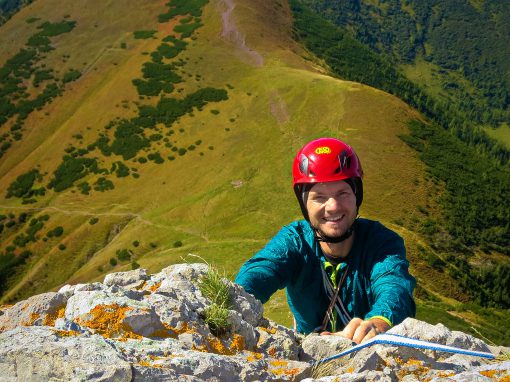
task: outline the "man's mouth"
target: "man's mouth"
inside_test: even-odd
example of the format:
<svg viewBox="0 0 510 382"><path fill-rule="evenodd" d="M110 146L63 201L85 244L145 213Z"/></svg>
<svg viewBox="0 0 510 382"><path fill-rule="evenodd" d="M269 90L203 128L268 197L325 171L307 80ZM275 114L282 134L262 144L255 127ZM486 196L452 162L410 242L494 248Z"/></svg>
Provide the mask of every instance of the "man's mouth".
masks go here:
<svg viewBox="0 0 510 382"><path fill-rule="evenodd" d="M342 215L343 216L326 217L322 218L327 222L329 222L336 223L342 220L344 216Z"/></svg>

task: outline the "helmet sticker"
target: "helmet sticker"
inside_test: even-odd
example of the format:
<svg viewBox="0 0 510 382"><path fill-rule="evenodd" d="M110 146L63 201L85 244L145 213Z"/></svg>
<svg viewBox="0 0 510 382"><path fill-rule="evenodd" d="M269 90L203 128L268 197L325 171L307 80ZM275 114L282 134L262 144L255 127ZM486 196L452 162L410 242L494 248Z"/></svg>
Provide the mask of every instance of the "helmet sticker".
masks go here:
<svg viewBox="0 0 510 382"><path fill-rule="evenodd" d="M330 147L324 146L323 147L319 147L315 149L315 153L319 155L324 154L330 154L331 152L331 151Z"/></svg>

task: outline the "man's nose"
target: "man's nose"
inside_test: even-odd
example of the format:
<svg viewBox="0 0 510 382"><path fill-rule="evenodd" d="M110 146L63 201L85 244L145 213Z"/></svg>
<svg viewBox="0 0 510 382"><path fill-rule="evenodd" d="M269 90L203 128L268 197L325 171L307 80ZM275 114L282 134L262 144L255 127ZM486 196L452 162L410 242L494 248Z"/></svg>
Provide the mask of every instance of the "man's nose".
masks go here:
<svg viewBox="0 0 510 382"><path fill-rule="evenodd" d="M326 210L334 210L338 207L338 203L339 204L337 199L333 197L330 197L326 202Z"/></svg>

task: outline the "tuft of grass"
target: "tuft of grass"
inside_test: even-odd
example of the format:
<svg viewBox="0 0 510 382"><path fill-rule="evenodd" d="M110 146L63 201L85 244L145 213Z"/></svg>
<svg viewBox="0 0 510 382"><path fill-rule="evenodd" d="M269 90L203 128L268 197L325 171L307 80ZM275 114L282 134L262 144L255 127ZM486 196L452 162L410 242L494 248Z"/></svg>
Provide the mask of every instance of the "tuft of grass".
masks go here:
<svg viewBox="0 0 510 382"><path fill-rule="evenodd" d="M208 272L200 278L198 286L203 295L208 299L214 304L227 308L231 308L232 304L229 292L230 291L230 287L225 281L224 275L221 275L218 270L210 266Z"/></svg>
<svg viewBox="0 0 510 382"><path fill-rule="evenodd" d="M312 365L311 374L311 378L315 380L324 377L335 375L338 369L339 365L339 360L333 360L326 362L316 362Z"/></svg>
<svg viewBox="0 0 510 382"><path fill-rule="evenodd" d="M228 320L229 311L223 307L216 304L213 304L207 308L204 313L204 319L212 333L216 336L220 336L228 332L230 328Z"/></svg>
<svg viewBox="0 0 510 382"><path fill-rule="evenodd" d="M217 336L219 336L229 331L230 327L228 320L229 311L232 307L232 303L230 295L230 287L224 276L218 272L218 270L208 264L209 268L206 274L201 277L199 281L198 286L203 296L210 300L211 304L204 312L204 319L212 333Z"/></svg>

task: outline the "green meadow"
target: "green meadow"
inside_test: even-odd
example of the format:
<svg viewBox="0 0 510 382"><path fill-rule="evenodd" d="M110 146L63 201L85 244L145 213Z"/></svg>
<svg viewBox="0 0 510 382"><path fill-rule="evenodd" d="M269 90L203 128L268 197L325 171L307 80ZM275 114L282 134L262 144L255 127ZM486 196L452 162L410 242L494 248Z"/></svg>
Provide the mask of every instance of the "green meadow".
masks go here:
<svg viewBox="0 0 510 382"><path fill-rule="evenodd" d="M469 298L448 275L433 268L433 263L420 248L433 252L418 228L426 205L427 214L441 215L441 208L432 196L445 191L443 184L433 184L417 152L398 137L409 133L408 121L423 118L402 100L374 88L330 76L322 62L293 40L290 8L277 2L239 0L227 21L221 17L227 9L216 2L186 2L174 0L173 6L146 1L107 5L95 0L83 7L46 0L25 7L0 28L0 66L20 50L37 29L37 22L75 20L75 28L52 41L53 49L37 64L52 68L61 75L73 68L82 74L64 86L62 95L25 118L20 141L14 141L0 160L0 202L0 215L4 215L0 232L1 274L1 303L10 303L71 283L100 280L108 273L130 270L140 266L154 272L174 263L199 261L197 255L233 278L241 264L261 248L282 226L301 217L291 186L291 164L296 151L308 140L322 136L336 136L349 142L359 154L365 174L365 198L360 214L391 226L405 238L412 270L425 292L419 302L418 318L434 321L448 320L464 331L476 319L487 323L488 312L461 305L450 294L461 300ZM283 290L266 305L266 315L286 325L292 325ZM50 217L24 246L20 246L30 233L31 221L45 215ZM14 183L24 197L8 196L5 191ZM495 339L502 331L492 329L483 333ZM236 32L223 37L225 22ZM38 177L17 178L37 169ZM0 127L0 135L10 130L10 122ZM15 263L26 249L31 254ZM39 21L27 24L26 20L38 17ZM32 192L45 187L44 195ZM456 316L443 313L456 310Z"/></svg>

